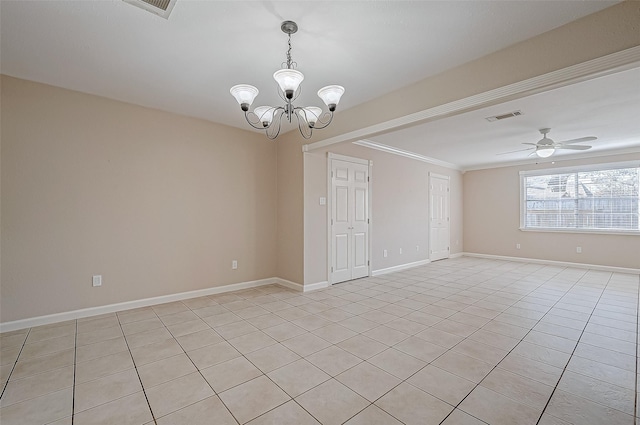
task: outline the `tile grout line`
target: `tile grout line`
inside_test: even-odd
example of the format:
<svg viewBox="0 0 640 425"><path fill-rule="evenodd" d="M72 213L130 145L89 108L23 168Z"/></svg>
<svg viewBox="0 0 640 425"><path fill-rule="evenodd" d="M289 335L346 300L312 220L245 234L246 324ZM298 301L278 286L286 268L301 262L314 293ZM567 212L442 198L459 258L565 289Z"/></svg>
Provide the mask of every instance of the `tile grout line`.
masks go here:
<svg viewBox="0 0 640 425"><path fill-rule="evenodd" d="M290 397L290 400L285 401L285 402L278 405L269 410L262 413L256 417L251 419L250 421L252 421L268 413L289 402L289 401L293 401L295 403L312 417L320 422L313 414L306 409L299 403L295 399L295 397L291 397L287 392L268 376L268 374L264 372L248 358L247 358L245 354L239 352L243 358L244 358L263 374L260 376L264 376L268 379L288 396ZM225 407L231 414L234 419L239 423L241 423L240 422L232 412L216 391L212 388L212 389L221 402ZM330 377L330 379L321 383L313 387L306 391L305 392L305 393L319 386L326 382L327 382L331 379L334 379L334 377ZM301 360L301 359L306 361L305 356L300 356L300 359L294 360L294 361L280 367L285 367L296 361ZM225 390L226 391L232 388L236 387L259 377L257 377L247 381L246 381L240 384L238 384L230 388ZM275 338L273 338L276 342L277 343L272 345L282 345L283 347L288 348L282 344L282 341L275 340ZM225 342L229 343L227 338L223 337L225 336L220 335L223 339ZM292 323L290 320L286 319L282 318L288 322L286 323ZM211 327L212 330L217 333L213 327ZM278 315L276 314L278 313L271 312L269 313L274 314ZM263 332L263 330L261 329L257 329L261 332ZM296 308L298 306L293 306L292 304L289 304ZM308 333L312 333L311 331L307 331ZM281 368L277 368L273 370L276 370ZM305 394L303 393L299 395L298 396ZM242 320L246 321L246 318ZM256 350L254 351L259 351L260 349ZM291 337L293 338L288 338L291 339L296 337ZM319 350L317 351L321 351L323 350ZM286 301L282 301L285 302L286 304ZM246 297L245 300L247 300ZM266 348L268 347L263 347ZM251 353L246 353L249 354ZM205 380L206 382L206 377Z"/></svg>
<svg viewBox="0 0 640 425"><path fill-rule="evenodd" d="M26 335L19 352L14 362L11 370L3 387L2 392L0 392L0 398L2 398L7 387L8 387L11 376L12 375L14 371L21 354L24 349L27 340L31 332L32 328L29 328Z"/></svg>
<svg viewBox="0 0 640 425"><path fill-rule="evenodd" d="M134 358L133 357L129 343L124 333L120 319L116 311L114 315L115 316L122 334L124 340L126 345L137 375L148 407L151 414L153 423L157 424L155 416L150 404L146 391L145 387L142 381ZM127 397L125 396L120 398Z"/></svg>
<svg viewBox="0 0 640 425"><path fill-rule="evenodd" d="M75 325L74 346L74 350L73 371L74 369L73 378L72 401L71 421L71 425L73 425L75 418L75 403L76 381L77 357L77 353L78 323L77 319L74 321Z"/></svg>
<svg viewBox="0 0 640 425"><path fill-rule="evenodd" d="M638 337L640 333L639 325L640 307L640 277L639 275L636 289L638 293L636 303L636 351L635 355L636 359L635 364L636 371L635 380L634 415L634 425L637 425L638 421L638 402L638 360L639 362L638 351L639 349L638 342L639 344Z"/></svg>
<svg viewBox="0 0 640 425"><path fill-rule="evenodd" d="M467 398L470 393L478 387L484 378L478 383L476 384L475 385L460 402L458 402L448 414L442 419L441 423L442 423L447 420L448 417L456 410L460 410L470 416L484 423L486 423L486 422L470 414L459 409L460 404ZM412 385L411 383L407 382L408 380L415 375L430 365L439 358L447 353L452 351L457 345L463 342L468 339L470 335L466 337L464 337L464 339L447 350L439 356L434 359L430 362L429 362L423 367L405 379L402 383L406 382L408 383L406 384ZM520 296L518 300L513 302L509 306L509 308L514 306L515 304L531 294L548 282L549 280L553 278L553 276L552 276L536 287L524 295ZM478 286L490 279L487 279L482 282L478 282L474 284L463 290L461 290L442 299L447 299L457 294L457 293L465 291ZM510 350L508 352L491 370L487 374L487 375L491 373L493 370L497 368L499 363L511 353L519 343L518 343ZM529 276L534 273L529 273L528 275L524 276L512 283L508 285L501 288L500 290L502 290L507 287L511 286L521 280L528 276ZM532 326L527 333L520 339L520 342L522 342L528 333L532 330L534 330ZM494 290L491 294L488 294L484 297L481 299L483 300L491 295L495 294L498 290ZM576 281L569 290L565 291L565 293L563 296L572 288L578 283ZM439 400L441 400L441 399L426 392L428 394L438 399ZM559 302L562 297L555 303L554 302L554 306ZM504 313L507 309L504 309L500 314ZM389 414L395 418L395 416L394 416L382 409L384 411L388 414ZM455 373L449 372L456 376L460 376L456 374ZM450 405L452 404L445 402L447 401L442 400L442 401ZM536 324L540 322L542 318L541 317ZM549 309L549 310L554 307L552 305ZM452 316L447 317L449 318L443 319L444 320L448 319ZM560 273L561 273L561 271L557 273L556 274L556 275ZM475 359L476 358L474 357L468 356L470 357ZM482 361L483 360L477 359L476 360ZM470 304L471 307L474 304ZM461 310L457 312L461 312L463 310ZM478 330L482 329L482 327L478 329ZM505 396L504 397L508 398L510 397ZM439 367L437 366L434 365L434 367ZM492 319L491 320L491 321L495 319L496 318ZM380 397L381 399L384 395ZM445 286L443 285L438 285L441 286ZM463 323L461 322L456 322L459 323ZM464 378L462 379L466 379L468 378ZM456 314L455 312L454 315Z"/></svg>
<svg viewBox="0 0 640 425"><path fill-rule="evenodd" d="M246 357L244 353L240 353L241 355L255 367L268 379L281 390L288 396L291 398L285 402L278 405L273 408L268 410L269 411L264 412L256 417L257 418L252 418L249 422L254 420L270 412L287 403L290 401L292 401L295 403L302 409L309 414L309 415L320 423L321 423L318 418L317 418L303 406L298 402L295 398L315 388L331 380L331 379L335 379L334 377L329 375L330 377L328 380L324 381L302 393L295 397L290 396L284 389L269 377L267 373L265 373L256 365L249 359ZM298 359L285 365L284 365L280 367L285 367L296 361L301 360L309 361L304 358L308 356L300 356L300 359ZM286 348L288 348L282 344L282 341L277 341L276 339L276 344L272 344L274 345L279 344ZM228 408L222 399L223 398L220 398L221 402ZM287 319L285 319L288 323L292 323L293 325L293 322ZM312 331L309 331L305 329L307 332L313 334ZM311 364L316 367L318 367L312 364L314 363L308 362ZM299 306L295 306L293 307L299 308ZM291 338L288 339L292 339L296 337L295 336ZM225 341L227 341L228 343L228 341L225 337ZM262 333L263 331L264 330L260 329ZM332 344L331 346L335 345L336 344ZM293 352L297 355L298 353ZM276 370L280 369L281 368L277 368ZM321 351L323 350L319 350L317 352ZM320 301L315 301L318 302L322 302ZM321 339L323 338L317 337ZM254 378L252 379L256 379L258 378ZM238 423L240 423L239 420ZM298 319L293 319L296 320ZM254 350L257 351L259 350ZM313 354L316 352L312 353ZM246 353L249 354L251 353Z"/></svg>
<svg viewBox="0 0 640 425"><path fill-rule="evenodd" d="M426 362L425 366L422 367L418 370L384 393L368 406L373 405L387 394L392 391L399 386L404 383L406 383L411 386L413 386L408 380L430 365L433 365L433 362L447 353L452 351L454 347L458 345L460 343L466 340L469 337L464 337L463 340L448 349L440 355L438 356L434 359L429 362ZM455 293L451 294L446 297L441 299L441 300L445 300L459 293L482 284L482 283L487 281L488 279L485 280L485 281L474 284L463 290L460 290ZM453 406L453 409L442 419L441 423L445 421L458 407L466 397L466 395L457 405ZM545 284L543 283L525 295L521 296L518 300L508 306L511 307L520 300L528 295L533 292L541 286ZM449 405L451 405L451 404L427 392L416 387L418 390L422 391L431 396L439 400L440 400ZM377 406L375 407L377 407L387 414L396 419L400 422L400 419L396 417L391 413ZM484 423L487 423L466 412L463 413L465 413L472 417L479 420ZM411 357L417 358L410 354L404 352L400 350L397 350ZM490 294L487 294L487 296L482 298L484 299L498 291L494 291ZM471 393L478 385L479 387L479 383L474 386L474 387L467 395ZM513 349L513 348L503 357L503 358L507 356ZM440 276L442 276L453 273L453 272L449 273L446 273L442 275ZM428 326L427 329L434 327L432 326ZM358 414L361 412L357 412L356 415L352 416L352 418ZM492 370L496 368L497 366L496 364ZM449 318L445 318L440 321L445 320ZM522 338L526 337L526 334L522 337ZM413 337L416 335L412 335L409 337ZM442 285L437 285L440 286L445 286L444 284ZM452 281L448 283L451 283L456 281ZM460 310L456 312L460 312L463 310ZM460 323L464 324L465 323L459 322L456 323ZM368 362L369 361L365 360L364 361L368 363ZM373 365L371 366L378 367L374 365ZM544 282L546 283L548 280ZM470 304L470 306L472 305L474 304ZM407 315L401 317L403 317L403 318ZM406 320L410 320L412 319L408 319ZM390 347L388 348L392 348L394 347ZM447 347L443 347L441 348L445 348ZM453 374L457 376L459 375ZM452 314L455 315L456 313ZM522 279L517 279L520 280ZM507 285L510 286L512 285ZM420 360L422 359L417 359ZM438 366L433 366L436 367ZM467 378L462 378L465 379Z"/></svg>
<svg viewBox="0 0 640 425"><path fill-rule="evenodd" d="M469 391L466 396L461 399L456 405L452 411L443 419L441 423L445 421L456 409L462 410L465 413L479 420L479 419L469 413L458 408L464 401L475 389L479 387L486 377L497 368L500 363L522 342L523 342L526 337L535 327L551 310L555 305L559 303L562 299L570 291L580 281L576 281L552 306L550 306L546 313L539 319L537 320L536 324L531 327L522 337L518 343L510 350L508 352L495 366L493 366L491 370ZM561 273L561 270L560 272L546 280L535 288L533 289L510 306L511 307L518 302L524 298L528 296L547 283L554 277ZM501 395L506 398L510 400L514 400L507 396L503 395L499 393ZM529 405L522 403L523 405L531 407ZM517 372L516 375L521 376ZM454 373L454 375L459 376ZM516 401L516 402L521 403L517 401ZM483 422L485 421L480 420ZM478 285L473 285L476 286ZM465 340L461 341L462 342ZM576 344L577 346L577 341ZM536 345L538 344L533 344ZM456 346L452 347L453 348Z"/></svg>
<svg viewBox="0 0 640 425"><path fill-rule="evenodd" d="M196 365L180 342L178 341L177 337L173 335L170 330L167 329L174 339L178 345L182 348L185 355L193 365L197 371L211 389L216 397L220 400L221 403L238 424L239 421L220 397L219 394L212 386L206 378L202 373L201 369ZM226 342L229 341L221 335L208 323L196 313L194 312L192 308L183 303L183 304L191 312L197 316L199 320L201 320L214 332L218 335ZM199 400L173 412L166 414L168 415L179 411L202 401L203 400ZM215 304L221 306L223 304ZM161 321L163 320L158 316Z"/></svg>
<svg viewBox="0 0 640 425"><path fill-rule="evenodd" d="M614 273L611 274L607 282L603 288L598 299L593 308L577 341L566 364L562 370L561 374L548 399L535 425L539 425L540 421L542 417L546 411L550 402L554 395L566 371L569 364L573 358L581 339L584 334L589 323L601 299L613 277Z"/></svg>
<svg viewBox="0 0 640 425"><path fill-rule="evenodd" d="M242 357L254 366L258 370L263 374L260 376L264 376L268 379L288 396L290 397L290 400L288 400L262 413L256 417L251 419L250 421L252 421L268 413L289 402L289 401L293 401L295 403L302 409L310 415L310 416L319 421L315 416L301 405L295 398L298 397L303 394L314 389L336 377L329 375L330 377L329 379L318 384L309 389L295 397L290 396L284 389L269 377L267 373L264 372L248 358L246 356L244 353L240 353ZM214 392L218 397L225 407L231 414L235 420L239 423L241 422L236 418L236 417L230 410L224 401L219 397L219 393L217 392L212 388ZM308 362L308 360L306 360L305 356L300 356L300 359L295 360L280 367L273 370L277 370L299 360L304 360ZM235 385L221 392L223 392L229 390L252 380L255 379L260 378L258 377L251 379L242 383ZM281 345L286 348L288 348L287 347L283 345L281 341L276 340L276 343L271 345ZM356 414L360 413L363 410L369 407L369 406L374 403L370 403L363 409L357 412ZM227 338L223 337L225 336L220 335L224 340L225 342L229 343ZM292 321L282 318L285 320L289 323L293 323ZM313 334L313 332L305 329L308 333ZM213 327L211 327L212 330L217 333ZM263 332L262 328L257 330ZM270 313L278 315L277 314L277 313L270 312ZM334 346L337 344L332 344L329 346ZM291 304L294 308L299 306L294 306ZM322 338L316 335L318 338L322 339ZM292 339L296 337L295 336L291 338L288 339ZM316 351L318 352L323 350L323 349ZM243 319L244 322L247 319ZM362 333L358 333L359 336ZM256 350L254 351L259 351L260 349ZM363 360L364 363L367 360ZM357 364L361 364L363 362L361 362ZM312 364L314 363L310 363L314 366L318 367ZM206 378L203 377L206 382ZM328 346L324 349L329 348ZM356 365L351 368L358 366ZM314 353L310 353L312 354L316 353L315 351ZM322 302L320 301L315 301L318 302ZM245 298L245 300L249 300L247 299ZM329 341L326 342L330 343ZM345 384L340 383L343 385ZM352 368L347 369L348 370ZM199 368L198 371L200 371ZM263 347L266 348L268 347ZM251 353L246 353L249 354ZM347 419L348 420L351 418Z"/></svg>
<svg viewBox="0 0 640 425"><path fill-rule="evenodd" d="M350 390L362 397L370 403L363 409L357 412L347 420L347 421L356 416L364 410L372 405L374 405L376 401L380 400L383 397L387 394L392 391L399 386L404 383L406 383L409 385L413 386L411 383L407 382L409 379L430 365L436 360L440 357L449 352L456 346L454 345L453 347L449 348L443 353L431 361L430 362L426 362L426 364L415 372L403 380L402 380L396 385L391 388L375 400L373 402L369 402L369 400L365 398L354 390L348 387ZM363 359L363 362L358 363L358 365L355 365L340 373L343 373L356 367L364 362L369 364L381 370L386 373L389 373L378 367L368 362L368 360ZM525 295L521 296L518 301L525 297L546 283L548 280L543 283L539 285L534 289ZM456 410L458 406L464 399L457 404L453 409L442 421L444 421L450 416L452 412ZM396 417L391 413L377 406L375 407L377 407L387 414L396 419L400 421L400 419ZM417 358L410 354L404 352L400 350L397 350L409 356L417 359L423 361L423 360ZM460 292L464 292L461 290L453 294L451 294L447 297L446 298L442 298L442 300L446 299ZM472 288L481 284L483 282L480 282L473 285L469 287ZM427 394L439 400L441 400L439 398L434 396L427 392L424 392ZM322 384L322 383L321 383L306 391L305 392L305 393ZM329 378L331 379L335 379L344 386L341 382L334 377ZM415 333L414 335L410 335L407 339L413 337L415 337ZM360 331L359 335L363 335L365 333L361 332ZM509 354L513 349L512 348L505 356ZM384 351L394 347L390 346ZM399 318L403 318L408 315L404 315L406 316L397 317ZM469 337L464 337L463 341L467 339ZM442 401L444 402L450 405L450 404L443 400ZM469 392L469 393L475 389L475 387ZM509 307L513 306L514 303L509 306ZM433 326L428 326L427 329L431 327ZM523 338L526 337L526 333L523 337ZM422 391L424 390L422 390L418 388L418 390ZM446 286L444 285L437 285L440 286ZM464 290L468 290L470 288L468 288ZM492 294L495 293L496 292L495 290ZM478 385L480 384L476 384L476 388ZM486 295L488 296L491 295L491 294ZM559 299L556 303L560 301ZM470 415L468 415L472 417L474 416ZM392 304L396 304L394 303L389 303ZM416 311L420 311L418 310L413 310ZM405 319L408 320L412 320L410 319ZM451 273L447 273L445 274L449 274ZM574 283L574 285L572 287L576 285ZM399 289L401 288L397 288L395 289ZM382 324L378 324L379 326ZM497 365L493 368L497 367ZM479 420L481 419L475 418ZM485 296L483 299L486 298ZM447 319L445 318L446 319L441 319L443 320ZM390 374L393 376L395 375ZM328 381L326 381L322 382L326 382ZM420 322L415 322L418 323ZM460 323L462 322L457 322ZM446 347L441 347L444 348ZM480 421L483 422L485 421Z"/></svg>

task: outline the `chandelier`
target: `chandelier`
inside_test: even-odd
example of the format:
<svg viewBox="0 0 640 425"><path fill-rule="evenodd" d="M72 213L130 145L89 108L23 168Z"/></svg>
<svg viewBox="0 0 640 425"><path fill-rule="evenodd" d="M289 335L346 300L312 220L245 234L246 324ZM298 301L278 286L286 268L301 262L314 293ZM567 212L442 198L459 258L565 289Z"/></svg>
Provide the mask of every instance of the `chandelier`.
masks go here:
<svg viewBox="0 0 640 425"><path fill-rule="evenodd" d="M298 65L291 59L291 34L297 33L298 27L294 21L284 21L281 25L281 30L288 35L288 49L286 53L286 62L282 62L282 69L275 72L273 76L279 87L278 94L284 102L284 106L257 106L250 112L249 108L259 92L256 87L244 84L236 85L231 88L230 92L240 105L247 121L253 128L265 130L268 139L274 139L279 135L283 117L291 123L294 116L297 120L299 131L305 139L310 138L314 129L324 129L332 122L334 112L344 91L342 86L332 85L321 88L317 93L329 110L324 112L320 107L312 106L304 107L294 106L293 102L297 99L301 91L300 85L304 78L303 74L295 69Z"/></svg>

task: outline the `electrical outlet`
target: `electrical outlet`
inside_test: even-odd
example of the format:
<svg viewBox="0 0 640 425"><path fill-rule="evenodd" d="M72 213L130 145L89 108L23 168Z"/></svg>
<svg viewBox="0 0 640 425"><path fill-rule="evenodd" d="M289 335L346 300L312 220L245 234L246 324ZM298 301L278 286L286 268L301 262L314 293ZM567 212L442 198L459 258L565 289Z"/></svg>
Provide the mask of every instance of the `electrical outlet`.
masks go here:
<svg viewBox="0 0 640 425"><path fill-rule="evenodd" d="M100 275L94 275L92 278L92 286L94 287L98 287L102 285L102 276Z"/></svg>
<svg viewBox="0 0 640 425"><path fill-rule="evenodd" d="M518 242L516 245L516 249L520 249L521 247L521 246Z"/></svg>
<svg viewBox="0 0 640 425"><path fill-rule="evenodd" d="M418 252L420 248L419 245L416 245L416 252Z"/></svg>
<svg viewBox="0 0 640 425"><path fill-rule="evenodd" d="M388 257L388 252L385 248L385 250L383 250L383 257L386 258Z"/></svg>
<svg viewBox="0 0 640 425"><path fill-rule="evenodd" d="M237 260L233 260L232 263L232 269L234 270L238 268L238 264Z"/></svg>
<svg viewBox="0 0 640 425"><path fill-rule="evenodd" d="M576 246L576 253L580 253L578 254L582 253L582 248L578 246L577 248Z"/></svg>
<svg viewBox="0 0 640 425"><path fill-rule="evenodd" d="M399 254L402 255L403 254L403 250L401 247L399 250Z"/></svg>

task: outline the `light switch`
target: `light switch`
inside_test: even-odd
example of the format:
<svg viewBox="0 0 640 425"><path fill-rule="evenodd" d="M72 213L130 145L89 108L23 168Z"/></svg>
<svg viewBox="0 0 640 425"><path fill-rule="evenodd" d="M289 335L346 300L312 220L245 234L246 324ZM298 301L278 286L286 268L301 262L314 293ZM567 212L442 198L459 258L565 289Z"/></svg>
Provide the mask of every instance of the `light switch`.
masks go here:
<svg viewBox="0 0 640 425"><path fill-rule="evenodd" d="M320 205L326 205L326 197L320 197L319 200Z"/></svg>

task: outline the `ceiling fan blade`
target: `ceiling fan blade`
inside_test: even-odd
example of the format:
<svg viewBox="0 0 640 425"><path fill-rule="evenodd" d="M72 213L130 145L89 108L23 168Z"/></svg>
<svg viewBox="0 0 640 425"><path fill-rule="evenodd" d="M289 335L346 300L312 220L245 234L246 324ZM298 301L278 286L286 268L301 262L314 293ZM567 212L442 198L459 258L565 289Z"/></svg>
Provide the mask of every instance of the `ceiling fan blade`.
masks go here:
<svg viewBox="0 0 640 425"><path fill-rule="evenodd" d="M537 146L537 145L536 143L532 143L524 142L521 144L528 145Z"/></svg>
<svg viewBox="0 0 640 425"><path fill-rule="evenodd" d="M561 145L577 143L581 142L592 141L597 139L597 137L591 136L589 137L585 137L567 140L566 141L558 142L558 144L563 144Z"/></svg>
<svg viewBox="0 0 640 425"><path fill-rule="evenodd" d="M495 154L498 155L502 155L514 153L518 152L527 151L534 149L535 148L525 148L527 149L523 149L512 151L506 152Z"/></svg>
<svg viewBox="0 0 640 425"><path fill-rule="evenodd" d="M593 146L583 145L565 145L561 144L557 146L556 145L556 149L560 149L577 150L586 150L591 148Z"/></svg>

